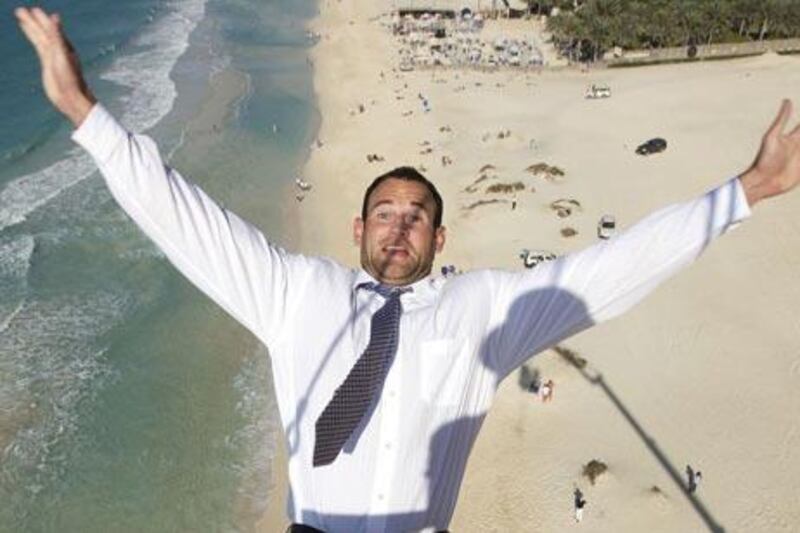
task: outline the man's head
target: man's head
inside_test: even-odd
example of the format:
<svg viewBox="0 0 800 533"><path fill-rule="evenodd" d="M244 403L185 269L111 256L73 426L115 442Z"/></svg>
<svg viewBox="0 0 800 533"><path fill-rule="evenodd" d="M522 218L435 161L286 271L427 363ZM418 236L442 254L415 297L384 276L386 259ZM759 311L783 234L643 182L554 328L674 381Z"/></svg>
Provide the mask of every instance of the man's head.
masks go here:
<svg viewBox="0 0 800 533"><path fill-rule="evenodd" d="M399 286L408 285L428 275L431 270L435 254L442 250L445 240L445 228L441 225L443 209L442 199L434 185L415 169L410 167L399 167L376 178L365 192L361 216L354 220L354 237L356 244L360 246L362 267L377 280L385 284Z"/></svg>

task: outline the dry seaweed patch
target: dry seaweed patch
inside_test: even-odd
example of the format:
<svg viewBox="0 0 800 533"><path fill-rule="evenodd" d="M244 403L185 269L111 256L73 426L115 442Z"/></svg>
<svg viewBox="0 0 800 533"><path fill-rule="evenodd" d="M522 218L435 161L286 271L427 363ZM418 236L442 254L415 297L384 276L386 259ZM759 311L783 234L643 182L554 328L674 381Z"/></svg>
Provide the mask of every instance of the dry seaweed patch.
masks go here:
<svg viewBox="0 0 800 533"><path fill-rule="evenodd" d="M582 473L584 477L588 478L591 484L594 485L597 478L606 472L607 472L608 468L606 464L601 461L593 459L584 465Z"/></svg>
<svg viewBox="0 0 800 533"><path fill-rule="evenodd" d="M565 172L559 167L542 162L528 166L525 170L535 176L541 176L550 181L556 181L566 175Z"/></svg>
<svg viewBox="0 0 800 533"><path fill-rule="evenodd" d="M481 206L499 203L508 203L508 200L504 199L486 199L484 200L479 200L462 208L462 209L467 210L471 210Z"/></svg>
<svg viewBox="0 0 800 533"><path fill-rule="evenodd" d="M569 198L562 198L554 201L550 204L550 208L557 213L558 218L566 218L576 211L582 211L582 206L577 200Z"/></svg>
<svg viewBox="0 0 800 533"><path fill-rule="evenodd" d="M486 142L493 138L495 138L499 140L503 140L511 137L511 129L504 128L495 133L493 132L485 132L481 137L481 142Z"/></svg>
<svg viewBox="0 0 800 533"><path fill-rule="evenodd" d="M496 183L491 185L486 188L486 193L511 193L525 189L525 185L520 181L512 183Z"/></svg>
<svg viewBox="0 0 800 533"><path fill-rule="evenodd" d="M565 227L560 230L560 235L561 233L562 237L569 238L577 235L578 234L577 230L571 227Z"/></svg>
<svg viewBox="0 0 800 533"><path fill-rule="evenodd" d="M579 369L584 369L587 365L587 360L579 355L578 353L566 347L559 345L557 345L552 348L556 353L571 365Z"/></svg>
<svg viewBox="0 0 800 533"><path fill-rule="evenodd" d="M485 180L490 179L496 178L496 176L491 176L484 174L477 178L474 182L467 186L464 190L465 192L472 193L476 192L478 189L478 185Z"/></svg>
<svg viewBox="0 0 800 533"><path fill-rule="evenodd" d="M476 192L478 189L478 185L483 182L489 179L495 179L498 177L495 175L490 175L482 170L480 175L470 184L464 189L465 192L472 193ZM490 164L486 166L491 166Z"/></svg>

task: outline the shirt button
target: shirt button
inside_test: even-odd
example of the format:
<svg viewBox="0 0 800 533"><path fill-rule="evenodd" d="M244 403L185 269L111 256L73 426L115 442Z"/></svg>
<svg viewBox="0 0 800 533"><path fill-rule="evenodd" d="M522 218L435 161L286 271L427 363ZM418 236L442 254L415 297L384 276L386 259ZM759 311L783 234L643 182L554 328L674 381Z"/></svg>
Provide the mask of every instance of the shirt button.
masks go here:
<svg viewBox="0 0 800 533"><path fill-rule="evenodd" d="M382 501L383 499L384 501L384 494L378 494L378 499Z"/></svg>
<svg viewBox="0 0 800 533"><path fill-rule="evenodd" d="M389 450L392 448L392 444L390 442L386 442L388 443L385 443L385 447L388 451Z"/></svg>
<svg viewBox="0 0 800 533"><path fill-rule="evenodd" d="M393 398L396 396L396 392L393 390L392 389L389 393L389 396Z"/></svg>

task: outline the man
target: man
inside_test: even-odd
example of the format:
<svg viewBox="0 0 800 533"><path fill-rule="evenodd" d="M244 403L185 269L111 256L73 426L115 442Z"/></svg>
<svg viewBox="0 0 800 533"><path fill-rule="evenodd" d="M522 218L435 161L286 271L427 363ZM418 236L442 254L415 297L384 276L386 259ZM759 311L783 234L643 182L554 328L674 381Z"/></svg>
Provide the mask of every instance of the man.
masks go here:
<svg viewBox="0 0 800 533"><path fill-rule="evenodd" d="M750 215L750 207L765 198L789 191L800 181L800 126L784 134L792 108L787 100L766 135L755 162L746 172L695 200L660 210L617 237L525 272L477 271L449 278L430 276L434 256L444 247L443 203L434 186L415 170L404 166L378 178L366 192L361 215L354 222L354 238L361 250L361 270L349 269L327 259L290 254L270 244L260 231L219 206L202 191L165 165L150 138L130 134L97 103L83 80L76 57L61 31L58 15L22 8L15 11L22 29L38 53L46 96L77 128L72 137L93 156L118 202L179 270L270 348L277 400L288 446L290 487L289 515L296 531L434 531L447 529L471 448L501 380L532 355L565 338L630 308L662 281L695 259L711 240Z"/></svg>

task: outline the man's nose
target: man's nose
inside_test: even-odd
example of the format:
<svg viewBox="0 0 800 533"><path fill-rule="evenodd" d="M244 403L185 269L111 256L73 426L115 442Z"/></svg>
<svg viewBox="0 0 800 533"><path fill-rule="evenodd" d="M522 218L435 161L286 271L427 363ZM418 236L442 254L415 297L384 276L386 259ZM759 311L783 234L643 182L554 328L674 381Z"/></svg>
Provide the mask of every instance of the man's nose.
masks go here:
<svg viewBox="0 0 800 533"><path fill-rule="evenodd" d="M391 230L396 233L405 235L408 232L409 224L405 217L395 217L391 226Z"/></svg>

